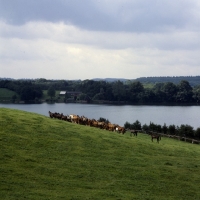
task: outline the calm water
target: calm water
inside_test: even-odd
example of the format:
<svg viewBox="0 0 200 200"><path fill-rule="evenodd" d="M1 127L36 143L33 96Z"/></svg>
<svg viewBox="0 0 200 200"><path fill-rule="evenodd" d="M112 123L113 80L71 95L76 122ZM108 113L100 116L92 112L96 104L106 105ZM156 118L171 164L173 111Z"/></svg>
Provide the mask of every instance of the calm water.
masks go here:
<svg viewBox="0 0 200 200"><path fill-rule="evenodd" d="M138 119L142 125L147 124L148 126L151 121L156 124L163 125L166 123L166 125L172 125L172 124L180 126L182 124L187 124L191 126L195 129L200 127L200 106L144 106L122 105L109 105L81 104L71 103L67 104L63 103L59 103L51 104L44 103L42 104L0 104L0 107L12 108L41 114L42 115L49 116L47 111L63 113L64 115L75 114L81 116L83 115L91 119L93 118L97 120L101 117L108 119L111 123L115 123L123 126L125 122L133 123Z"/></svg>

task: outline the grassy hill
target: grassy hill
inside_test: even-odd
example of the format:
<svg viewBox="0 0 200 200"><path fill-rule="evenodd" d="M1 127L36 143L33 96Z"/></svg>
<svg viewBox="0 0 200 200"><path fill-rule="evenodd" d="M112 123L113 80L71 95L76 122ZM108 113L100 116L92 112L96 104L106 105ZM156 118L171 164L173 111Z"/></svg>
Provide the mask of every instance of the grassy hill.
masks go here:
<svg viewBox="0 0 200 200"><path fill-rule="evenodd" d="M12 101L13 94L14 96L15 94L18 99L19 97L19 95L17 93L5 88L0 88L0 102L8 101Z"/></svg>
<svg viewBox="0 0 200 200"><path fill-rule="evenodd" d="M159 144L155 142L152 143L149 136L145 134L139 134L138 137L130 137L129 132L124 135L95 128L74 124L40 115L17 110L0 108L0 145L1 149L0 154L0 189L1 199L7 200L26 199L42 199L46 200L67 199L90 199L94 200L111 199L139 199L144 200L165 199L169 200L186 199L200 199L199 181L200 179L200 146L163 137Z"/></svg>

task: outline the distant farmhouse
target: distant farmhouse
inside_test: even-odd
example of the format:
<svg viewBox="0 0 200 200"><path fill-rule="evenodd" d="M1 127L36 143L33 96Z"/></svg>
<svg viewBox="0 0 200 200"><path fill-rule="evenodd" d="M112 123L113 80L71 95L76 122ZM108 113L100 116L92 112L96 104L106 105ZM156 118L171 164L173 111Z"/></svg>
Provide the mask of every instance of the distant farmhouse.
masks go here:
<svg viewBox="0 0 200 200"><path fill-rule="evenodd" d="M59 95L61 96L65 96L67 93L67 96L72 98L76 97L81 94L82 94L82 92L74 91L60 91Z"/></svg>
<svg viewBox="0 0 200 200"><path fill-rule="evenodd" d="M66 94L66 91L60 91L59 95L62 96Z"/></svg>

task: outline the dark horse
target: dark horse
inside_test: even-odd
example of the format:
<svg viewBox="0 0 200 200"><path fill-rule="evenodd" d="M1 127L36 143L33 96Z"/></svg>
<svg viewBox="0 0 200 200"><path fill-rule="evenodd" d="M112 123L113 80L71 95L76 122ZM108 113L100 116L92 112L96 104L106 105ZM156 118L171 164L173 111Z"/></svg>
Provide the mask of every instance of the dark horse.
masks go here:
<svg viewBox="0 0 200 200"><path fill-rule="evenodd" d="M138 137L137 136L138 131L136 130L130 130L130 136L134 135L134 136Z"/></svg>
<svg viewBox="0 0 200 200"><path fill-rule="evenodd" d="M158 144L161 139L161 135L153 132L152 131L148 131L150 132L146 132L151 136L152 143L154 138L155 140L156 138L157 142Z"/></svg>
<svg viewBox="0 0 200 200"><path fill-rule="evenodd" d="M151 134L151 139L153 143L153 139L156 139L159 144L160 139L161 141L161 136L158 134Z"/></svg>

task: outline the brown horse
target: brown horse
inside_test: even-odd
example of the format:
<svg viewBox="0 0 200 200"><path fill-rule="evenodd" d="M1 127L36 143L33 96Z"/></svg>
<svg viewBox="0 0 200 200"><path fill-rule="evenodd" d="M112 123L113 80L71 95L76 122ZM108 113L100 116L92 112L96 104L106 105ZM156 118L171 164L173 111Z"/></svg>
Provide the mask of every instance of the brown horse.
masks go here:
<svg viewBox="0 0 200 200"><path fill-rule="evenodd" d="M50 118L54 118L55 116L55 114L49 111L49 114Z"/></svg>

